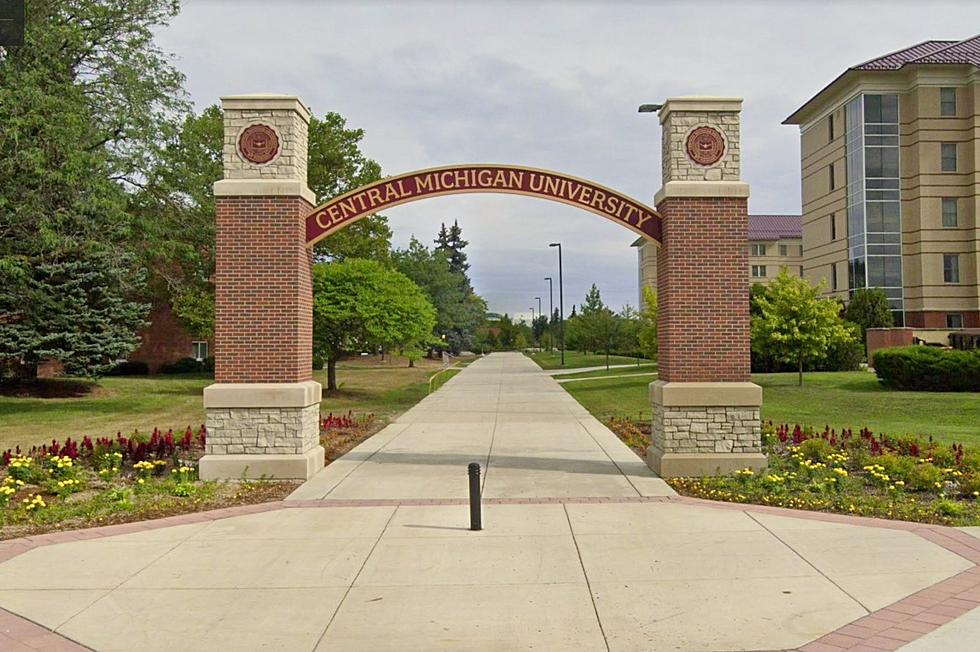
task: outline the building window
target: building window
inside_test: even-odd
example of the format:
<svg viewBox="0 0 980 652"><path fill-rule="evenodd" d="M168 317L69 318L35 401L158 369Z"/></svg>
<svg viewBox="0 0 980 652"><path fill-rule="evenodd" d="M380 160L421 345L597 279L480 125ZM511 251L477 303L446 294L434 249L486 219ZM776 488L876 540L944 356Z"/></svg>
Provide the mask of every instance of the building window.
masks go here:
<svg viewBox="0 0 980 652"><path fill-rule="evenodd" d="M829 217L830 221L830 237L831 241L835 241L837 239L836 228L836 218L835 213L831 213Z"/></svg>
<svg viewBox="0 0 980 652"><path fill-rule="evenodd" d="M788 252L788 246L786 245L779 245L779 255L782 257L786 257L789 255Z"/></svg>
<svg viewBox="0 0 980 652"><path fill-rule="evenodd" d="M941 143L941 170L945 172L955 172L957 169L957 148L955 143Z"/></svg>
<svg viewBox="0 0 980 652"><path fill-rule="evenodd" d="M192 352L191 357L198 361L204 361L208 356L208 342L204 341L192 342Z"/></svg>
<svg viewBox="0 0 980 652"><path fill-rule="evenodd" d="M767 244L751 244L750 251L751 256L766 256L767 248Z"/></svg>
<svg viewBox="0 0 980 652"><path fill-rule="evenodd" d="M838 263L831 263L831 287L832 291L837 291L838 289L837 264Z"/></svg>
<svg viewBox="0 0 980 652"><path fill-rule="evenodd" d="M833 164L828 165L829 181L829 187L831 191L835 189L836 186L835 181L835 169Z"/></svg>
<svg viewBox="0 0 980 652"><path fill-rule="evenodd" d="M951 87L945 87L940 89L940 115L944 117L951 117L956 115L956 89Z"/></svg>
<svg viewBox="0 0 980 652"><path fill-rule="evenodd" d="M829 142L833 141L835 137L834 128L834 116L832 112L828 117L828 132Z"/></svg>
<svg viewBox="0 0 980 652"><path fill-rule="evenodd" d="M751 265L751 276L754 278L762 278L766 277L766 265Z"/></svg>
<svg viewBox="0 0 980 652"><path fill-rule="evenodd" d="M946 324L947 328L954 329L963 329L963 315L960 313L946 313Z"/></svg>
<svg viewBox="0 0 980 652"><path fill-rule="evenodd" d="M804 277L804 270L802 266L800 266L799 269L799 277L802 278Z"/></svg>
<svg viewBox="0 0 980 652"><path fill-rule="evenodd" d="M960 283L959 264L959 256L955 254L943 254L943 265L944 283Z"/></svg>
<svg viewBox="0 0 980 652"><path fill-rule="evenodd" d="M956 227L958 223L957 202L956 198L942 198L942 226L945 228Z"/></svg>

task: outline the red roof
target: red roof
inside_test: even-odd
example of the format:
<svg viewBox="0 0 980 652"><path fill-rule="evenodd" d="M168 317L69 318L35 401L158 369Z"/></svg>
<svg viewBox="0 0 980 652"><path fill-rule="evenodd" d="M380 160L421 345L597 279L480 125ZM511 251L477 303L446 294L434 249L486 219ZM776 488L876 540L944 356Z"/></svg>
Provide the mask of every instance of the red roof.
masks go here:
<svg viewBox="0 0 980 652"><path fill-rule="evenodd" d="M798 215L748 215L749 221L748 240L753 241L763 240L767 241L785 239L802 239L802 217Z"/></svg>
<svg viewBox="0 0 980 652"><path fill-rule="evenodd" d="M846 75L852 71L881 71L898 70L907 65L952 64L965 64L980 68L980 34L964 40L929 40L873 59L849 68L786 119L782 124L799 124L799 114L825 91Z"/></svg>

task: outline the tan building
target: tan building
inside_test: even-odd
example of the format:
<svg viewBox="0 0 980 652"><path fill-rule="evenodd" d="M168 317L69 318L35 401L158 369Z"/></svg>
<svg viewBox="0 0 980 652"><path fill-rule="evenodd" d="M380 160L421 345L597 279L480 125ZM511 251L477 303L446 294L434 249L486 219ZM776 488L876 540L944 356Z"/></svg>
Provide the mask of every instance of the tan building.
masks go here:
<svg viewBox="0 0 980 652"><path fill-rule="evenodd" d="M803 244L801 236L801 217L797 215L749 215L749 274L751 283L766 283L777 275L784 267L789 273L803 276ZM640 297L639 304L642 305L642 288L647 285L656 289L658 243L640 237L631 245L638 249L638 262Z"/></svg>
<svg viewBox="0 0 980 652"><path fill-rule="evenodd" d="M977 220L980 183L977 162L980 151L980 36L962 41L927 41L849 68L784 121L801 128L804 276L813 283L825 281L829 293L846 298L850 289L881 286L889 297L898 325L943 329L980 326L980 231Z"/></svg>

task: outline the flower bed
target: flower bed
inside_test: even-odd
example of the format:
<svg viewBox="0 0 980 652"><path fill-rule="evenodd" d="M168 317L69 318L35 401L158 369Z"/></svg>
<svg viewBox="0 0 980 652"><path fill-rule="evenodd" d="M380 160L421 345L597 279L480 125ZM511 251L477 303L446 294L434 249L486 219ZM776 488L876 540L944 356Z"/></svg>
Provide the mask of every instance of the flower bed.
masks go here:
<svg viewBox="0 0 980 652"><path fill-rule="evenodd" d="M83 438L79 441L68 439L23 451L19 448L0 453L0 539L36 534L43 532L141 520L188 512L281 499L295 488L295 482L255 482L233 483L204 482L197 479L197 463L204 451L206 431L203 426L196 431L189 427L182 433L155 431L147 436L136 432L127 437L118 432L115 438Z"/></svg>
<svg viewBox="0 0 980 652"><path fill-rule="evenodd" d="M760 474L746 468L729 476L667 479L671 486L681 494L715 500L750 503L949 525L980 525L980 450L965 448L962 444L944 445L914 437L891 437L882 434L876 435L866 428L856 432L846 428L839 433L826 427L822 432L798 426L775 425L770 422L763 425L763 442L769 461L769 468Z"/></svg>

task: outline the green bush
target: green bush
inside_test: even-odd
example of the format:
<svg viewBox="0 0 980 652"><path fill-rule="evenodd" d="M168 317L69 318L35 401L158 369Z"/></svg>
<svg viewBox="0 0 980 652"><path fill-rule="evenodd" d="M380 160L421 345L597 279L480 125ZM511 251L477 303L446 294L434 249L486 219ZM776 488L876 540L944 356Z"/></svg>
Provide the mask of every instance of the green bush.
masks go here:
<svg viewBox="0 0 980 652"><path fill-rule="evenodd" d="M164 374L178 374L211 371L214 367L213 358L209 358L205 360L201 361L188 357L184 357L170 364L161 366L158 372Z"/></svg>
<svg viewBox="0 0 980 652"><path fill-rule="evenodd" d="M873 354L873 365L878 378L884 385L900 389L918 391L980 391L980 349L967 351L947 350L924 346L912 346L881 349Z"/></svg>
<svg viewBox="0 0 980 652"><path fill-rule="evenodd" d="M149 375L149 367L146 362L138 360L120 362L106 373L107 376L126 376Z"/></svg>

